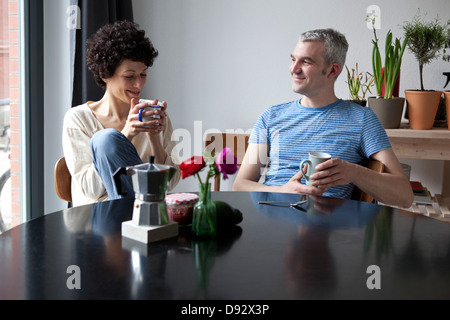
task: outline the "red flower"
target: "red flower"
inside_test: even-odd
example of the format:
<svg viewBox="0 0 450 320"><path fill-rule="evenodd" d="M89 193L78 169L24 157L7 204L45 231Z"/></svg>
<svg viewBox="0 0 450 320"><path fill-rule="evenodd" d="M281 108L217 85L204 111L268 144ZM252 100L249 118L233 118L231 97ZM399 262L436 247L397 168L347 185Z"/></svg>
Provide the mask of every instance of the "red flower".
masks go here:
<svg viewBox="0 0 450 320"><path fill-rule="evenodd" d="M182 162L180 165L181 174L183 179L190 176L194 175L197 173L206 166L206 162L204 160L203 156L194 156Z"/></svg>

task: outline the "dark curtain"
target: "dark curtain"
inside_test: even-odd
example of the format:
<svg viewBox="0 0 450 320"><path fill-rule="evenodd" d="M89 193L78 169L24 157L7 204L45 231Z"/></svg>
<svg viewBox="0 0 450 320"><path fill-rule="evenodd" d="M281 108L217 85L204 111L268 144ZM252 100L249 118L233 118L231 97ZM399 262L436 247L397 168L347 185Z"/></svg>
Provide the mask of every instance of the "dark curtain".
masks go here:
<svg viewBox="0 0 450 320"><path fill-rule="evenodd" d="M80 9L81 19L80 29L76 29L76 49L75 58L73 91L72 106L76 106L84 103L88 101L95 101L100 100L103 96L104 92L95 82L91 73L86 66L86 41L101 27L106 24L122 20L126 20L133 21L132 0L79 0L78 5Z"/></svg>

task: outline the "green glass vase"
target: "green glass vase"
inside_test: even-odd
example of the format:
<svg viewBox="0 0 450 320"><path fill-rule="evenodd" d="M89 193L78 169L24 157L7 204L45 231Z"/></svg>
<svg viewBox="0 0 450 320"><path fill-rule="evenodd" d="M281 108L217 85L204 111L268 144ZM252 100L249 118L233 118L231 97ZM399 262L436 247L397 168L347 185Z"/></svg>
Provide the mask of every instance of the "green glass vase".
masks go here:
<svg viewBox="0 0 450 320"><path fill-rule="evenodd" d="M212 236L216 235L217 228L216 215L216 207L214 203L211 199L211 186L209 183L199 184L199 199L194 207L193 214L192 229L193 233L197 236Z"/></svg>
<svg viewBox="0 0 450 320"><path fill-rule="evenodd" d="M207 295L206 295L209 284L209 280L211 271L215 263L216 256L217 252L217 245L215 237L210 237L206 239L193 239L191 243L192 243L192 248L194 263L197 275L197 282L196 299L207 299Z"/></svg>

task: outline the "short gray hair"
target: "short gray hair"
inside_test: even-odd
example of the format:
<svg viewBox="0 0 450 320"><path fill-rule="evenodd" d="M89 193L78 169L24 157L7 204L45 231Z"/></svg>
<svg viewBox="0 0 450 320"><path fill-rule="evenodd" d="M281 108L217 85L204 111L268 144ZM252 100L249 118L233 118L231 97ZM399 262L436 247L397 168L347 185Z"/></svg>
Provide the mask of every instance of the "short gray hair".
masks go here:
<svg viewBox="0 0 450 320"><path fill-rule="evenodd" d="M302 33L299 39L300 42L307 41L323 41L325 46L325 59L327 64L338 63L341 67L341 72L345 64L346 56L349 46L345 36L341 33L333 29L327 28L329 29L320 29L312 30Z"/></svg>

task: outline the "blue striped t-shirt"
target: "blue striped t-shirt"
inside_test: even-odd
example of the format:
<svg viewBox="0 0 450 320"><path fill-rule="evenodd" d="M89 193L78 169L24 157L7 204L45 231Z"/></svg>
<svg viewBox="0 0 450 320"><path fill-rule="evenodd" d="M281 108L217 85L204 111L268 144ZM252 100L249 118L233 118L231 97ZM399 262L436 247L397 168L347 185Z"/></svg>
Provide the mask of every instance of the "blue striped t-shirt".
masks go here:
<svg viewBox="0 0 450 320"><path fill-rule="evenodd" d="M265 110L259 117L253 129L249 143L256 143L269 144L270 148L269 154L270 160L265 182L266 185L275 186L284 185L294 175L298 172L301 160L308 159L308 152L323 152L328 153L334 158L338 158L352 163L361 164L364 159L381 150L391 148L390 142L384 129L377 117L370 108L360 106L351 102L340 100L330 105L319 108L309 108L302 105L298 100L274 106ZM353 184L331 187L323 196L343 198L350 198L353 188ZM301 183L305 183L304 178Z"/></svg>

